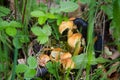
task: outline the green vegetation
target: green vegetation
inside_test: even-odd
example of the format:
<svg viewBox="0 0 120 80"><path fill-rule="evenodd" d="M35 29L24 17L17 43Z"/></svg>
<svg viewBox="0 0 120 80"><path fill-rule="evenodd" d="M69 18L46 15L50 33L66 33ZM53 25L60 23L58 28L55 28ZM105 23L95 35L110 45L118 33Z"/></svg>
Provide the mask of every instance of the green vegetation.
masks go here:
<svg viewBox="0 0 120 80"><path fill-rule="evenodd" d="M32 80L30 79L39 80L45 80L49 79L52 80L116 80L120 78L120 39L119 34L120 36L120 23L119 25L120 19L120 0L41 0L44 2L39 2L39 0L13 0L14 9L7 5L11 5L11 2L4 5L5 1L9 2L11 0L1 0L0 3L1 4L0 9L0 80ZM83 35L82 32L83 29L76 29L82 26L77 26L74 22L72 18L81 18L88 23L87 30L83 33L87 33L86 38L84 42L82 41L83 37L76 40L75 49L68 44L69 34L72 35L76 33ZM96 51L95 45L98 47L102 46L100 51ZM96 44L99 39L98 35L102 36L101 37L100 44ZM62 26L66 29L61 29L63 31L60 31L60 26ZM77 53L77 49L79 50L79 54L73 55ZM80 51L78 48L80 42ZM98 57L95 56L100 53ZM96 35L97 39L95 40Z"/></svg>

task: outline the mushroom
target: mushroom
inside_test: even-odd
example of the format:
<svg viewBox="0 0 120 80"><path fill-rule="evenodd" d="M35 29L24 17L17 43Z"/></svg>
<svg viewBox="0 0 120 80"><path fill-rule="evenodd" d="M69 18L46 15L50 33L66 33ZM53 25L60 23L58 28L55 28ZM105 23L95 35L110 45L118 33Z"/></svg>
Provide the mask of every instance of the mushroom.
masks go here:
<svg viewBox="0 0 120 80"><path fill-rule="evenodd" d="M62 35L63 31L65 31L67 29L72 30L74 26L73 21L64 21L60 24L59 29L59 31Z"/></svg>
<svg viewBox="0 0 120 80"><path fill-rule="evenodd" d="M74 55L76 55L81 51L82 47L81 46L81 42L82 34L78 33L74 33L76 34L72 34L72 35L68 37L68 42L69 46L73 48L74 49L76 49L74 51Z"/></svg>
<svg viewBox="0 0 120 80"><path fill-rule="evenodd" d="M67 68L73 69L75 67L75 63L73 62L71 58L69 58L61 60L62 65L64 69L69 69Z"/></svg>
<svg viewBox="0 0 120 80"><path fill-rule="evenodd" d="M58 61L60 58L60 54L63 54L62 49L58 48L56 48L52 50L50 55L50 59L53 61Z"/></svg>
<svg viewBox="0 0 120 80"><path fill-rule="evenodd" d="M71 58L73 56L68 52L64 53L60 55L60 60L67 59L67 58Z"/></svg>
<svg viewBox="0 0 120 80"><path fill-rule="evenodd" d="M46 64L50 59L50 57L48 55L44 54L40 54L38 58L39 65L44 67Z"/></svg>
<svg viewBox="0 0 120 80"><path fill-rule="evenodd" d="M68 38L68 42L69 46L73 47L71 48L75 48L75 47L78 41L80 46L81 43L79 42L81 42L82 34L78 33L76 33L74 34Z"/></svg>
<svg viewBox="0 0 120 80"><path fill-rule="evenodd" d="M74 50L75 48L75 55L77 55L81 50L81 43L82 39L80 38L82 38L82 34L80 33L74 33L74 35L72 30L75 29L73 21L63 21L59 27L59 31L62 35L63 31L66 31L64 30L68 29L68 35L67 33L68 38L67 43L68 41L69 46L73 48Z"/></svg>

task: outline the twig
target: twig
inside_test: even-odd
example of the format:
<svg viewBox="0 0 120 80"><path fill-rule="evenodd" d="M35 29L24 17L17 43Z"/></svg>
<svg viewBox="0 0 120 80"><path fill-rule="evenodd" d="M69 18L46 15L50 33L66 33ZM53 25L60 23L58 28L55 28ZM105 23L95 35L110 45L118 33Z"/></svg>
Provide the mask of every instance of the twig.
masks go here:
<svg viewBox="0 0 120 80"><path fill-rule="evenodd" d="M22 19L22 23L24 23L24 20L25 18L24 19L26 10L27 1L28 0L25 0L25 3L23 12Z"/></svg>

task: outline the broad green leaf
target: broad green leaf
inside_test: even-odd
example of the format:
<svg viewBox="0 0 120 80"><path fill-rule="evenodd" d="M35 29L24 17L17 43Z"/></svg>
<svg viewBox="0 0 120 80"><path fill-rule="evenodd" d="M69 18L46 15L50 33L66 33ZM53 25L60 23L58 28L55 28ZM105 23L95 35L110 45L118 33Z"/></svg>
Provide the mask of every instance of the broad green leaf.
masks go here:
<svg viewBox="0 0 120 80"><path fill-rule="evenodd" d="M57 25L60 25L62 23L62 19L57 19Z"/></svg>
<svg viewBox="0 0 120 80"><path fill-rule="evenodd" d="M10 25L7 21L4 21L0 22L0 30L6 29L6 28L10 26Z"/></svg>
<svg viewBox="0 0 120 80"><path fill-rule="evenodd" d="M2 20L4 19L0 18L0 22L4 21Z"/></svg>
<svg viewBox="0 0 120 80"><path fill-rule="evenodd" d="M46 13L46 17L50 19L55 19L56 18L55 15L50 13Z"/></svg>
<svg viewBox="0 0 120 80"><path fill-rule="evenodd" d="M97 57L99 58L96 58L96 62L99 63L103 63L111 61L109 60L101 57Z"/></svg>
<svg viewBox="0 0 120 80"><path fill-rule="evenodd" d="M24 77L25 79L28 78L33 78L36 74L36 70L34 69L29 69L24 73Z"/></svg>
<svg viewBox="0 0 120 80"><path fill-rule="evenodd" d="M35 57L29 56L27 60L27 62L29 66L29 68L34 69L37 67L37 61Z"/></svg>
<svg viewBox="0 0 120 80"><path fill-rule="evenodd" d="M40 2L39 6L39 10L45 12L47 12L48 8L46 4L41 2Z"/></svg>
<svg viewBox="0 0 120 80"><path fill-rule="evenodd" d="M75 11L78 7L78 4L75 3L71 1L67 1L65 2L61 2L60 5L60 10L64 12L71 12Z"/></svg>
<svg viewBox="0 0 120 80"><path fill-rule="evenodd" d="M48 40L48 36L46 35L42 35L37 37L37 41L41 44L45 44Z"/></svg>
<svg viewBox="0 0 120 80"><path fill-rule="evenodd" d="M52 63L53 62L48 62L46 65L47 68L49 73L53 74L56 79L60 78L59 77L58 74L59 76L58 72L59 66L60 66L60 62L56 62Z"/></svg>
<svg viewBox="0 0 120 80"><path fill-rule="evenodd" d="M50 9L50 13L54 14L55 13L60 13L60 11L61 13L60 8L52 7Z"/></svg>
<svg viewBox="0 0 120 80"><path fill-rule="evenodd" d="M46 65L46 66L48 70L51 74L54 74L56 73L54 68L55 68L53 64L51 63L53 62L48 62ZM54 75L54 76L55 76L56 75Z"/></svg>
<svg viewBox="0 0 120 80"><path fill-rule="evenodd" d="M6 8L7 7L0 6L0 17L5 16L6 16L10 13L10 9Z"/></svg>
<svg viewBox="0 0 120 80"><path fill-rule="evenodd" d="M38 5L36 0L31 0L32 5L30 5L31 9L31 11L38 10L39 10L39 5Z"/></svg>
<svg viewBox="0 0 120 80"><path fill-rule="evenodd" d="M15 48L20 49L21 48L23 44L18 40L20 39L15 37L13 40L13 44Z"/></svg>
<svg viewBox="0 0 120 80"><path fill-rule="evenodd" d="M16 73L23 73L29 69L27 65L25 64L18 64L16 67Z"/></svg>
<svg viewBox="0 0 120 80"><path fill-rule="evenodd" d="M20 37L20 39L19 39L21 43L26 43L30 41L29 38L29 36L27 35L19 35Z"/></svg>
<svg viewBox="0 0 120 80"><path fill-rule="evenodd" d="M107 15L109 19L112 19L113 17L113 6L111 5L102 5L101 7L101 11L102 9Z"/></svg>
<svg viewBox="0 0 120 80"><path fill-rule="evenodd" d="M61 0L55 0L56 5L57 4L61 4L60 3Z"/></svg>
<svg viewBox="0 0 120 80"><path fill-rule="evenodd" d="M7 27L9 28L5 28L7 29L5 30L8 35L14 37L17 33L17 32L16 28L11 27Z"/></svg>
<svg viewBox="0 0 120 80"><path fill-rule="evenodd" d="M48 40L48 36L51 35L51 30L50 26L46 25L42 28L44 29L42 29L39 27L34 27L31 29L34 34L38 36L37 39L37 41L41 44L45 44Z"/></svg>
<svg viewBox="0 0 120 80"><path fill-rule="evenodd" d="M50 26L48 25L44 25L43 28L43 32L49 36L51 35L52 30Z"/></svg>
<svg viewBox="0 0 120 80"><path fill-rule="evenodd" d="M86 65L87 61L87 59L85 55L86 54L79 54L81 55L73 56L73 58L72 58L75 63L76 70L77 69L79 69L81 65L85 65ZM83 64L83 63L84 63L85 64Z"/></svg>
<svg viewBox="0 0 120 80"><path fill-rule="evenodd" d="M41 28L37 26L33 27L32 26L31 31L37 36L38 36L42 34L43 33Z"/></svg>
<svg viewBox="0 0 120 80"><path fill-rule="evenodd" d="M78 56L73 56L73 58L72 58L75 63L76 70L77 69L79 69L81 65L85 68L88 62L88 61L92 63L90 64L93 65L97 64L97 63L96 59L94 55L90 56L93 58L90 60L88 60L88 58L86 54L84 53L85 54L76 55ZM83 65L83 63L84 63L84 64Z"/></svg>
<svg viewBox="0 0 120 80"><path fill-rule="evenodd" d="M38 23L41 25L45 24L45 23L47 19L47 17L39 17L38 19Z"/></svg>
<svg viewBox="0 0 120 80"><path fill-rule="evenodd" d="M60 25L61 24L63 20L63 16L61 15L56 15L57 19L57 25Z"/></svg>
<svg viewBox="0 0 120 80"><path fill-rule="evenodd" d="M32 17L41 17L45 16L45 13L41 11L32 11L31 14Z"/></svg>
<svg viewBox="0 0 120 80"><path fill-rule="evenodd" d="M79 0L80 2L84 4L88 3L89 5L90 1L91 0Z"/></svg>
<svg viewBox="0 0 120 80"><path fill-rule="evenodd" d="M14 21L11 21L10 24L11 27L20 28L23 26L18 22Z"/></svg>

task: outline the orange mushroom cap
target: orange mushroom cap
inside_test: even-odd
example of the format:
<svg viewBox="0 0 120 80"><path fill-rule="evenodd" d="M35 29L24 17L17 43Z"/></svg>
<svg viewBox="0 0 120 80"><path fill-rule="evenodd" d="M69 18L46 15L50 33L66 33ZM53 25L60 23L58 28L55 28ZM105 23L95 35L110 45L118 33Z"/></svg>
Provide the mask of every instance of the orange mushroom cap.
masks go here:
<svg viewBox="0 0 120 80"><path fill-rule="evenodd" d="M64 69L69 69L67 68L73 69L75 67L75 63L73 62L71 58L69 58L61 60L62 65Z"/></svg>
<svg viewBox="0 0 120 80"><path fill-rule="evenodd" d="M59 29L59 31L62 35L63 31L65 31L67 29L73 29L74 28L74 24L73 21L64 21L60 24Z"/></svg>
<svg viewBox="0 0 120 80"><path fill-rule="evenodd" d="M58 61L60 58L60 54L63 54L62 49L58 48L56 48L52 50L50 55L50 59L53 61Z"/></svg>
<svg viewBox="0 0 120 80"><path fill-rule="evenodd" d="M71 53L67 52L62 54L61 53L60 58L61 60L65 59L70 58L72 57Z"/></svg>
<svg viewBox="0 0 120 80"><path fill-rule="evenodd" d="M40 54L38 59L39 65L44 67L46 64L50 59L50 57L48 55L44 54Z"/></svg>
<svg viewBox="0 0 120 80"><path fill-rule="evenodd" d="M80 46L80 43L81 45L80 41L82 37L82 34L78 33L76 33L74 34L68 38L68 42L69 46L73 47L71 48L75 48L75 47L78 41Z"/></svg>

